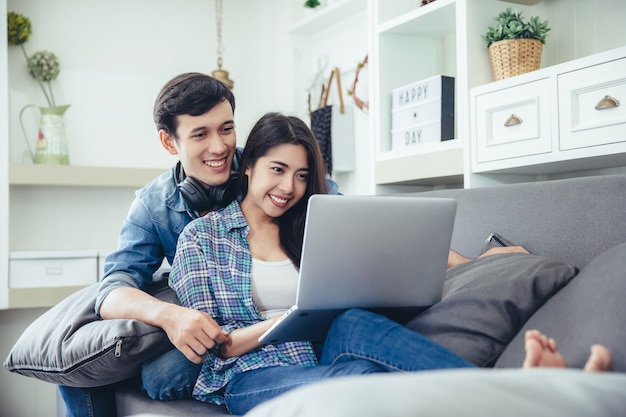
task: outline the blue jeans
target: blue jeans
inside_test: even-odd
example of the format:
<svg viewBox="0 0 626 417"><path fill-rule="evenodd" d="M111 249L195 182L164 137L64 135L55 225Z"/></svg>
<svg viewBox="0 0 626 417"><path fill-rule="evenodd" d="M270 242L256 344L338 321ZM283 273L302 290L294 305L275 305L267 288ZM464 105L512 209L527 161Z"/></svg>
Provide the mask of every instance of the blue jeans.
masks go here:
<svg viewBox="0 0 626 417"><path fill-rule="evenodd" d="M171 400L190 398L193 387L200 371L201 365L195 364L190 361L177 349L173 349L147 362L142 365L142 387L152 399ZM115 417L116 413L114 384L102 387L88 388L82 388L59 386L59 390L63 399L68 417Z"/></svg>
<svg viewBox="0 0 626 417"><path fill-rule="evenodd" d="M292 389L309 383L336 377L382 372L402 372L452 368L475 367L473 365L432 341L409 329L380 315L357 309L352 309L339 316L332 325L325 341L318 366L312 367L290 366L261 368L236 375L225 387L225 403L230 413L242 415L260 403Z"/></svg>

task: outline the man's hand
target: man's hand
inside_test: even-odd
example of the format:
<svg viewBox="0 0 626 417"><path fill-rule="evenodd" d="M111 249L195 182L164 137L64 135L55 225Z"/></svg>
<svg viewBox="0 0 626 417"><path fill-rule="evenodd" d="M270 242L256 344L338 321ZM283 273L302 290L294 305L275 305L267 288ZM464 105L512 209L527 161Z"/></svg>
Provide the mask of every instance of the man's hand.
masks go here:
<svg viewBox="0 0 626 417"><path fill-rule="evenodd" d="M201 363L206 352L219 344L225 343L228 339L228 333L221 328L209 314L193 309L175 305L171 305L168 309L167 314L167 318L163 323L163 329L167 334L169 339L174 345L178 349L191 361L195 363Z"/></svg>

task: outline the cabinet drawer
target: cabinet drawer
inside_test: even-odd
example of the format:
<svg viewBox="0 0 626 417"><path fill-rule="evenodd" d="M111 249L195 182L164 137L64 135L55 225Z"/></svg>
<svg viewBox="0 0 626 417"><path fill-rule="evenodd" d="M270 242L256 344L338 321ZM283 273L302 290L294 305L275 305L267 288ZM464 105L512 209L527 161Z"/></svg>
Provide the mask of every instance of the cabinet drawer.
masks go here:
<svg viewBox="0 0 626 417"><path fill-rule="evenodd" d="M566 150L626 141L626 58L624 58L558 75L560 138L560 150Z"/></svg>
<svg viewBox="0 0 626 417"><path fill-rule="evenodd" d="M9 272L9 288L17 288L59 287L68 286L89 285L98 281L98 260L96 251L74 251L70 252L14 252L10 253Z"/></svg>
<svg viewBox="0 0 626 417"><path fill-rule="evenodd" d="M552 146L550 127L550 116L549 79L545 78L524 84L491 92L476 96L475 106L476 110L476 159L478 163L551 152Z"/></svg>

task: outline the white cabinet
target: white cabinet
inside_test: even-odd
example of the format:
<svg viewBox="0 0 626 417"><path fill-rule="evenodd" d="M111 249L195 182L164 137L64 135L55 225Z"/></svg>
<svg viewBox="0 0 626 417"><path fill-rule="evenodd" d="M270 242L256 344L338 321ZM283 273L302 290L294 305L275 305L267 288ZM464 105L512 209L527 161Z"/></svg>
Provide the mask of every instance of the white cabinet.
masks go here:
<svg viewBox="0 0 626 417"><path fill-rule="evenodd" d="M469 139L469 88L493 81L489 60L481 36L500 10L509 6L528 11L528 4L536 4L538 0L504 2L495 0L438 0L420 7L420 2L413 0L373 0L372 5L372 62L373 77L371 89L373 93L371 129L374 135L375 161L375 180L378 193L397 192L399 186L409 185L406 190L453 186L464 187L464 145ZM455 82L455 113L452 139L435 143L425 143L397 150L393 145L392 122L392 92L399 87L424 79L441 75L453 77Z"/></svg>
<svg viewBox="0 0 626 417"><path fill-rule="evenodd" d="M621 92L620 80L605 78L608 73L625 73L623 69L612 70L607 66L595 73L567 76L573 68L561 67L558 85L577 82L573 77L580 77L586 81L568 93L556 90L557 80L547 73L536 72L494 82L489 59L482 37L499 12L509 7L522 11L525 17L539 16L541 20L548 20L551 28L542 56L542 70L624 46L626 38L626 27L619 20L626 14L626 2L607 0L588 1L582 0L437 0L420 7L420 0L371 0L372 18L371 30L372 44L370 59L372 70L371 130L373 134L374 178L377 193L392 193L444 187L474 187L494 184L492 173L506 168L509 175L501 176L494 183L543 179L540 175L613 167L621 163L619 142L620 128L614 121L625 106L599 112L583 111L594 90ZM437 143L427 143L399 150L393 149L391 94L396 87L438 75L455 77L455 103L454 140ZM566 158L571 162L554 164L554 151L572 151ZM593 139L589 135L587 126L605 123L604 129L593 128ZM470 114L470 108L482 114L480 121ZM565 127L566 117L571 117L571 128ZM569 100L573 105L571 112L564 106ZM470 100L470 89L479 89Z"/></svg>
<svg viewBox="0 0 626 417"><path fill-rule="evenodd" d="M472 135L468 149L471 155L471 173L541 175L615 167L626 165L626 91L626 46L550 67L507 80L478 87L471 90L472 122Z"/></svg>
<svg viewBox="0 0 626 417"><path fill-rule="evenodd" d="M560 149L564 150L603 145L626 141L626 47L617 55L624 55L621 59L612 60L558 75L559 125Z"/></svg>
<svg viewBox="0 0 626 417"><path fill-rule="evenodd" d="M550 152L552 148L550 129L551 124L550 109L549 78L541 78L537 80L483 94L476 95L474 100L476 119L474 124L476 141L476 160L477 164L514 157L532 155Z"/></svg>

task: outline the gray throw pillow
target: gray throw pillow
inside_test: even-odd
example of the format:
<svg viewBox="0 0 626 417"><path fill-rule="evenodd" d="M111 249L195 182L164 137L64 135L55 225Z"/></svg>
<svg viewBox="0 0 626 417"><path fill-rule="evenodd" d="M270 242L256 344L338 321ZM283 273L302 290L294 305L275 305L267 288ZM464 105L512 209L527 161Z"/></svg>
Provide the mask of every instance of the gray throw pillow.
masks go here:
<svg viewBox="0 0 626 417"><path fill-rule="evenodd" d="M578 276L536 312L527 322L519 333L504 351L496 364L497 367L515 367L521 365L524 351L524 331L531 329L538 329L556 340L560 351L569 366L582 369L590 353L590 345L598 343L605 345L612 353L612 370L626 373L626 350L624 346L626 339L626 327L623 320L626 314L626 243L614 247L599 255L582 268Z"/></svg>
<svg viewBox="0 0 626 417"><path fill-rule="evenodd" d="M487 256L449 268L445 282L442 301L431 307L408 323L407 327L426 336L477 366L484 367L492 366L505 348L535 311L576 275L577 270L574 266L555 260L535 255L516 253Z"/></svg>
<svg viewBox="0 0 626 417"><path fill-rule="evenodd" d="M96 316L94 308L98 284L96 283L77 292L68 297L36 319L23 333L13 347L4 363L4 367L12 372L60 385L83 387L101 386L117 382L138 374L142 362L173 348L166 334L161 329L136 320L101 320ZM168 287L166 280L156 284L150 293L161 300L180 304L173 290Z"/></svg>

